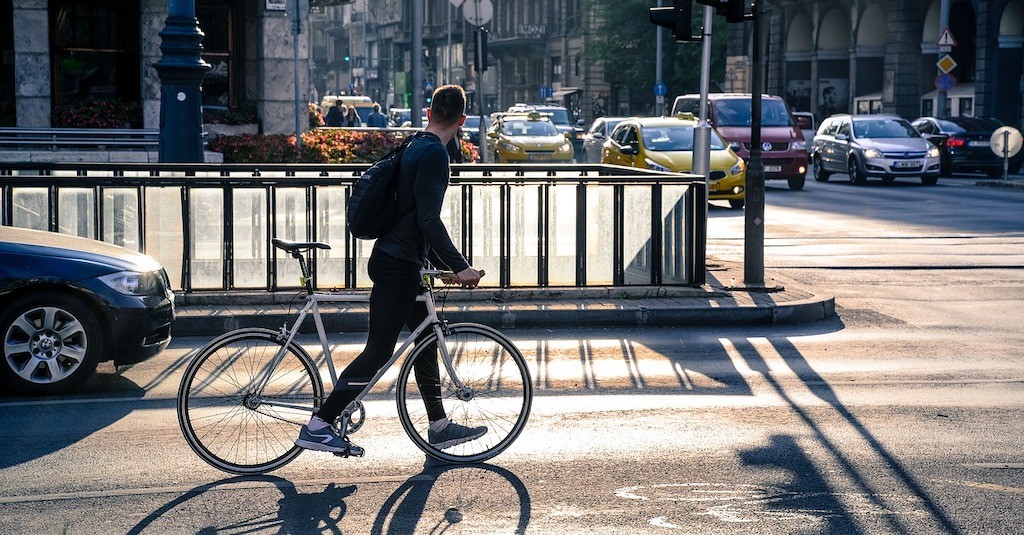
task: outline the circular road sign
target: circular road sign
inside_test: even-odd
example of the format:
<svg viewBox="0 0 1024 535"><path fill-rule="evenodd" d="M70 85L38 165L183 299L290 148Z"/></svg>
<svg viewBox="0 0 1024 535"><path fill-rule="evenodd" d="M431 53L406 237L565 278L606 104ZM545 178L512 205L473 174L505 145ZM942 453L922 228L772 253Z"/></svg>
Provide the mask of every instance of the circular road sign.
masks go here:
<svg viewBox="0 0 1024 535"><path fill-rule="evenodd" d="M948 73L942 73L935 78L935 86L938 90L947 92L953 88L956 84L956 80L954 76Z"/></svg>
<svg viewBox="0 0 1024 535"><path fill-rule="evenodd" d="M654 94L657 96L665 96L667 92L667 85L662 82L657 82L654 86Z"/></svg>
<svg viewBox="0 0 1024 535"><path fill-rule="evenodd" d="M493 5L491 0L465 0L463 6L464 16L469 23L474 26L481 26L490 21L493 15Z"/></svg>
<svg viewBox="0 0 1024 535"><path fill-rule="evenodd" d="M990 139L990 145L994 153L998 156L1003 157L1004 146L1008 157L1013 157L1019 152L1024 144L1024 140L1020 131L1012 127L1006 126L1002 126L994 131Z"/></svg>

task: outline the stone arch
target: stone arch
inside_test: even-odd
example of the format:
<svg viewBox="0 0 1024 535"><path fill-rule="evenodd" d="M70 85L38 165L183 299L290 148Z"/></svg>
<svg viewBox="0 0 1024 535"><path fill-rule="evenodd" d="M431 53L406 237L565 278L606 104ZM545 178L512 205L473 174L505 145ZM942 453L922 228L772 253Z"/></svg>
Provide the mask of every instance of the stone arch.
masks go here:
<svg viewBox="0 0 1024 535"><path fill-rule="evenodd" d="M856 45L859 47L869 47L876 48L885 46L887 33L886 22L886 15L882 4L870 3L865 9L859 20L856 35Z"/></svg>
<svg viewBox="0 0 1024 535"><path fill-rule="evenodd" d="M847 50L850 44L851 24L848 12L838 7L834 7L826 13L822 19L818 30L817 51L828 50Z"/></svg>
<svg viewBox="0 0 1024 535"><path fill-rule="evenodd" d="M1004 8L999 21L999 36L1018 37L1024 35L1024 0L1010 0Z"/></svg>
<svg viewBox="0 0 1024 535"><path fill-rule="evenodd" d="M795 14L791 19L788 25L789 30L787 33L785 50L788 54L792 52L801 53L811 52L813 44L813 40L811 20L807 13L802 11Z"/></svg>

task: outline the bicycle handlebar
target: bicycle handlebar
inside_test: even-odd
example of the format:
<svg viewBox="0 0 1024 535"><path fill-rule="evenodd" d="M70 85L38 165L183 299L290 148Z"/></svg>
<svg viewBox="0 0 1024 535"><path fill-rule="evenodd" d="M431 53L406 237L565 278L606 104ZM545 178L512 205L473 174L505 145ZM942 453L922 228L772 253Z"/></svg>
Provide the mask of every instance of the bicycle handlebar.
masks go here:
<svg viewBox="0 0 1024 535"><path fill-rule="evenodd" d="M457 274L451 271L434 269L420 269L421 276L428 276L442 278L453 278L457 276ZM481 277L485 276L485 271L482 269L477 270Z"/></svg>

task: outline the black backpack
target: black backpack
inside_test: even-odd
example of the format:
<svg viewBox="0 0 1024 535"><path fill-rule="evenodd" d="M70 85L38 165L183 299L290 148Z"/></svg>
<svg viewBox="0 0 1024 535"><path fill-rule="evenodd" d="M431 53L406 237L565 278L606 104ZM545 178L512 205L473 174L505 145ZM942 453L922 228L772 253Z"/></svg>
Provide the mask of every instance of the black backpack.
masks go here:
<svg viewBox="0 0 1024 535"><path fill-rule="evenodd" d="M379 238L393 229L400 219L415 209L415 205L404 211L399 211L397 199L397 179L399 175L401 158L404 151L419 134L407 137L399 147L392 151L368 169L355 183L346 210L346 215L348 230L356 238L369 240Z"/></svg>

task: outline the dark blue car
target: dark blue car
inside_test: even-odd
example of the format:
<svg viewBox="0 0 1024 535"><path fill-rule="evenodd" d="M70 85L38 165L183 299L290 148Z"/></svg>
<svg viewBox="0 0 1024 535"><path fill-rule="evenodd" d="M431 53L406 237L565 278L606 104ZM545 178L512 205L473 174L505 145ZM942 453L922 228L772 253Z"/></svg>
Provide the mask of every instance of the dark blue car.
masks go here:
<svg viewBox="0 0 1024 535"><path fill-rule="evenodd" d="M111 361L118 365L135 363L157 354L169 344L174 314L174 301L166 271L151 257L103 242L55 233L0 226L0 358L0 385L3 391L31 395L45 395L66 392L84 382L100 362Z"/></svg>

